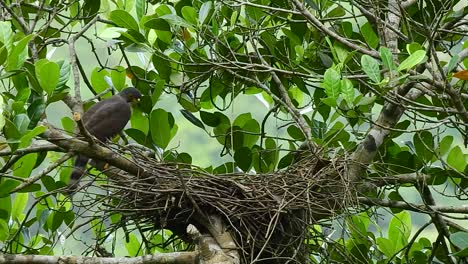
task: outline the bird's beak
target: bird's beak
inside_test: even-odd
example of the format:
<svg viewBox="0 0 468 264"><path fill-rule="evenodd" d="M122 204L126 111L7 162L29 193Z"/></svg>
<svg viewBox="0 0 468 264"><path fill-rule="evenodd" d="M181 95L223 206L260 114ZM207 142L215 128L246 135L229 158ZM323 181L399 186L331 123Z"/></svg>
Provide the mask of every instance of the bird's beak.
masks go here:
<svg viewBox="0 0 468 264"><path fill-rule="evenodd" d="M137 104L140 100L140 98L132 98L132 102L133 104Z"/></svg>

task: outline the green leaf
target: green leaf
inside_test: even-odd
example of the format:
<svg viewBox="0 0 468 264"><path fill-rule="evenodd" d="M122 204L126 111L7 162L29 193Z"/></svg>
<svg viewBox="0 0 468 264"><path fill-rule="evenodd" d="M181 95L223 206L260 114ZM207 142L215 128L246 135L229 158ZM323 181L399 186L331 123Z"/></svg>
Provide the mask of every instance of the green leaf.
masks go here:
<svg viewBox="0 0 468 264"><path fill-rule="evenodd" d="M26 131L28 128L30 121L29 117L25 114L17 114L14 119L14 123L20 134L23 135Z"/></svg>
<svg viewBox="0 0 468 264"><path fill-rule="evenodd" d="M3 98L4 97L0 96L0 131L3 131L3 127L5 126L5 116L3 115L4 103Z"/></svg>
<svg viewBox="0 0 468 264"><path fill-rule="evenodd" d="M288 134L294 139L296 140L303 141L306 139L304 135L300 129L297 126L293 125L289 125L287 129Z"/></svg>
<svg viewBox="0 0 468 264"><path fill-rule="evenodd" d="M62 128L69 134L73 134L75 130L75 123L71 118L66 116L61 119Z"/></svg>
<svg viewBox="0 0 468 264"><path fill-rule="evenodd" d="M379 39L375 32L374 32L370 23L366 22L365 24L361 26L360 30L361 30L362 35L367 43L367 44L372 48L376 49L379 43Z"/></svg>
<svg viewBox="0 0 468 264"><path fill-rule="evenodd" d="M118 38L124 33L128 31L127 29L119 27L106 27L99 35L99 37L105 39L113 39Z"/></svg>
<svg viewBox="0 0 468 264"><path fill-rule="evenodd" d="M197 11L191 6L184 6L181 10L182 15L185 20L189 23L193 25L197 25L198 24L197 17Z"/></svg>
<svg viewBox="0 0 468 264"><path fill-rule="evenodd" d="M448 155L447 159L447 163L458 171L462 173L463 173L466 166L466 162L464 156L464 154L461 149L460 146L455 146L450 152Z"/></svg>
<svg viewBox="0 0 468 264"><path fill-rule="evenodd" d="M422 131L424 132L417 133L414 135L413 140L416 151L418 157L422 159L423 161L428 162L432 159L434 148L434 142L433 137L431 133L427 131Z"/></svg>
<svg viewBox="0 0 468 264"><path fill-rule="evenodd" d="M260 130L260 126L256 120L252 118L251 113L245 113L240 115L235 119L233 123L233 127L239 127L240 131L236 132L233 136L244 134L240 136L242 138L242 142L236 142L236 138L234 138L234 149L239 148L243 146L250 148L256 143L259 137Z"/></svg>
<svg viewBox="0 0 468 264"><path fill-rule="evenodd" d="M2 42L8 53L11 53L13 46L13 32L11 28L11 23L8 21L0 21L0 42Z"/></svg>
<svg viewBox="0 0 468 264"><path fill-rule="evenodd" d="M350 105L352 105L354 101L355 92L354 87L352 83L349 79L345 79L341 80L341 89L342 95L346 102Z"/></svg>
<svg viewBox="0 0 468 264"><path fill-rule="evenodd" d="M117 90L120 91L124 88L125 88L126 82L126 71L124 67L122 66L117 66L115 69L111 70L111 75L112 83Z"/></svg>
<svg viewBox="0 0 468 264"><path fill-rule="evenodd" d="M464 257L468 256L468 232L457 232L455 233L450 235L450 241L456 246L462 250L460 251L459 251L453 254L455 256L460 257Z"/></svg>
<svg viewBox="0 0 468 264"><path fill-rule="evenodd" d="M423 50L418 50L413 53L400 64L397 69L398 71L402 71L408 69L409 69L421 63L425 60L426 56L426 52Z"/></svg>
<svg viewBox="0 0 468 264"><path fill-rule="evenodd" d="M394 62L392 54L388 48L382 46L380 49L380 56L384 66L388 69L391 70L396 70L396 66Z"/></svg>
<svg viewBox="0 0 468 264"><path fill-rule="evenodd" d="M127 12L123 10L113 10L110 14L110 18L117 26L125 28L132 30L139 31L139 27L138 24L132 16Z"/></svg>
<svg viewBox="0 0 468 264"><path fill-rule="evenodd" d="M2 219L0 219L0 241L4 242L8 237L10 233L9 228L6 221Z"/></svg>
<svg viewBox="0 0 468 264"><path fill-rule="evenodd" d="M28 53L27 45L32 37L34 35L27 35L22 39L15 45L13 46L12 51L8 54L7 65L7 71L13 71L19 69L23 65L26 60Z"/></svg>
<svg viewBox="0 0 468 264"><path fill-rule="evenodd" d="M384 255L388 257L392 257L395 253L394 246L394 242L389 240L389 239L382 237L377 237L376 240L378 247L384 254Z"/></svg>
<svg viewBox="0 0 468 264"><path fill-rule="evenodd" d="M36 100L28 107L27 112L29 117L31 121L30 120L29 128L36 126L44 112L46 107L45 103L41 100L43 99L40 99Z"/></svg>
<svg viewBox="0 0 468 264"><path fill-rule="evenodd" d="M130 233L128 243L126 240L125 243L125 247L127 250L129 256L133 257L137 256L142 255L142 251L140 249L140 243L135 235Z"/></svg>
<svg viewBox="0 0 468 264"><path fill-rule="evenodd" d="M134 108L132 114L130 121L131 123L131 127L137 129L141 131L146 135L148 134L149 130L149 125L150 127L149 121L147 116L145 116L141 110L137 108Z"/></svg>
<svg viewBox="0 0 468 264"><path fill-rule="evenodd" d="M151 112L150 117L150 129L153 142L160 148L165 149L168 145L171 139L171 128L169 122L169 115L165 110L161 109L156 109Z"/></svg>
<svg viewBox="0 0 468 264"><path fill-rule="evenodd" d="M165 81L163 80L158 80L154 86L153 94L152 95L151 100L153 105L157 103L164 89Z"/></svg>
<svg viewBox="0 0 468 264"><path fill-rule="evenodd" d="M205 24L208 22L207 19L210 13L212 6L212 2L210 1L205 1L200 8L199 13L198 19L201 24Z"/></svg>
<svg viewBox="0 0 468 264"><path fill-rule="evenodd" d="M156 19L151 19L145 22L144 25L145 27L159 31L169 31L170 33L171 29L170 26L168 22L160 18L154 18Z"/></svg>
<svg viewBox="0 0 468 264"><path fill-rule="evenodd" d="M29 177L36 163L36 161L38 154L36 153L31 153L22 157L14 164L13 169L13 175L16 176L20 177L25 178Z"/></svg>
<svg viewBox="0 0 468 264"><path fill-rule="evenodd" d="M361 106L361 105L363 106L372 104L376 99L376 96L370 96L372 97L364 96L360 98L356 105L357 106Z"/></svg>
<svg viewBox="0 0 468 264"><path fill-rule="evenodd" d="M424 49L420 43L416 42L411 42L413 43L406 44L406 49L408 53L408 54L412 54L417 51L419 50L423 50Z"/></svg>
<svg viewBox="0 0 468 264"><path fill-rule="evenodd" d="M93 88L94 88L97 93L100 93L107 89L109 86L105 79L106 76L110 76L107 70L97 67L92 71L91 76L91 83ZM107 95L103 96L104 98L109 97L111 96L110 92L105 94Z"/></svg>
<svg viewBox="0 0 468 264"><path fill-rule="evenodd" d="M204 130L205 128L202 122L190 112L184 109L180 110L183 116L189 121L196 126Z"/></svg>
<svg viewBox="0 0 468 264"><path fill-rule="evenodd" d="M27 193L17 193L13 202L13 204L11 214L12 219L22 221L24 217L22 216L24 215L23 212L26 207L28 200L29 194Z"/></svg>
<svg viewBox="0 0 468 264"><path fill-rule="evenodd" d="M19 182L15 180L7 179L0 183L0 202L4 196L5 197L9 196L11 191L20 184ZM0 206L0 210L2 208L1 204Z"/></svg>
<svg viewBox="0 0 468 264"><path fill-rule="evenodd" d="M19 148L24 148L30 145L33 138L45 132L47 128L48 127L42 126L38 126L36 127L21 138L20 141Z"/></svg>
<svg viewBox="0 0 468 264"><path fill-rule="evenodd" d="M63 86L68 82L70 74L70 63L62 60L57 63L59 65L60 69L60 76L58 80L57 87L59 88Z"/></svg>
<svg viewBox="0 0 468 264"><path fill-rule="evenodd" d="M136 12L138 20L141 21L141 19L146 13L146 0L136 0L135 7L136 5Z"/></svg>
<svg viewBox="0 0 468 264"><path fill-rule="evenodd" d="M200 117L203 122L207 125L212 127L216 127L217 126L221 123L222 117L224 114L216 112L217 113L213 113L202 111L200 111ZM228 121L229 124L229 119L226 118Z"/></svg>
<svg viewBox="0 0 468 264"><path fill-rule="evenodd" d="M375 59L368 55L363 55L361 58L361 65L363 70L370 79L375 83L380 83L381 79L379 62Z"/></svg>
<svg viewBox="0 0 468 264"><path fill-rule="evenodd" d="M339 96L341 83L341 77L339 73L334 69L330 68L325 71L324 78L322 85L328 97L335 99Z"/></svg>
<svg viewBox="0 0 468 264"><path fill-rule="evenodd" d="M449 73L455 68L460 58L458 54L455 54L450 60L447 66L447 68L446 72Z"/></svg>
<svg viewBox="0 0 468 264"><path fill-rule="evenodd" d="M248 172L252 165L252 153L249 147L242 147L237 149L236 150L234 154L234 159L236 163L237 166L245 172Z"/></svg>
<svg viewBox="0 0 468 264"><path fill-rule="evenodd" d="M172 71L172 69L168 57L162 54L154 54L152 57L152 62L160 77L160 78L165 80L170 83L170 78Z"/></svg>
<svg viewBox="0 0 468 264"><path fill-rule="evenodd" d="M159 17L162 19L163 19L169 23L170 25L184 27L188 28L193 29L193 26L186 21L182 18L174 14L167 14Z"/></svg>
<svg viewBox="0 0 468 264"><path fill-rule="evenodd" d="M440 142L438 148L438 154L441 156L445 155L449 150L451 145L452 145L454 139L453 136L449 135L447 136L445 136Z"/></svg>
<svg viewBox="0 0 468 264"><path fill-rule="evenodd" d="M396 252L402 248L408 243L408 239L411 233L411 226L412 228L411 219L411 214L407 211L402 211L402 212L395 214L391 220L389 225L388 234L388 239L394 243L394 252Z"/></svg>
<svg viewBox="0 0 468 264"><path fill-rule="evenodd" d="M199 102L196 100L195 100L185 93L184 93L179 96L178 97L179 101L178 101L181 106L186 110L187 110L191 112L198 112L200 109Z"/></svg>
<svg viewBox="0 0 468 264"><path fill-rule="evenodd" d="M47 93L50 97L52 95L59 82L60 72L60 68L58 64L54 62L51 62L46 59L42 59L37 61L35 65L35 70L36 76L40 85Z"/></svg>
<svg viewBox="0 0 468 264"><path fill-rule="evenodd" d="M99 11L101 4L101 0L84 0L84 5L83 3L82 10L83 14L82 17L86 18L84 19L85 23L89 23L97 14Z"/></svg>
<svg viewBox="0 0 468 264"><path fill-rule="evenodd" d="M6 61L8 57L8 52L5 46L0 42L0 65L3 65Z"/></svg>

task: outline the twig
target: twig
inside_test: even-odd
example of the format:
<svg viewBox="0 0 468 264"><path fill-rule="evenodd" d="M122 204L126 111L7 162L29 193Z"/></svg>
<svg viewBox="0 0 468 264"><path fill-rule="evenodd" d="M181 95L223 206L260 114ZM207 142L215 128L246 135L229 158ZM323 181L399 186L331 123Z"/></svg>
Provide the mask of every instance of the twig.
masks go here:
<svg viewBox="0 0 468 264"><path fill-rule="evenodd" d="M28 178L22 183L11 191L10 193L15 193L22 189L31 185L40 179L45 175L53 170L69 159L74 154L68 153L64 155L59 159L36 175Z"/></svg>
<svg viewBox="0 0 468 264"><path fill-rule="evenodd" d="M366 54L375 58L379 58L380 56L378 52L374 50L369 50L362 47L353 43L342 37L336 33L330 30L324 25L314 16L305 8L304 4L297 0L292 0L297 9L299 10L308 21L318 29L331 37L335 39L342 44L348 47L352 50L356 50L362 53Z"/></svg>

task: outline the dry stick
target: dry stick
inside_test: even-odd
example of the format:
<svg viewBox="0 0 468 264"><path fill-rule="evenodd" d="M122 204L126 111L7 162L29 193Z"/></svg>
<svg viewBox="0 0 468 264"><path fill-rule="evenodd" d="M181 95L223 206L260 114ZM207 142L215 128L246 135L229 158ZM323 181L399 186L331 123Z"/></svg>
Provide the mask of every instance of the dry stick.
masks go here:
<svg viewBox="0 0 468 264"><path fill-rule="evenodd" d="M296 7L308 21L318 29L333 38L337 40L337 41L353 50L356 50L362 53L366 54L375 58L381 58L378 52L374 50L369 50L362 47L353 43L342 37L336 33L330 30L308 11L303 4L298 0L292 0L292 1Z"/></svg>

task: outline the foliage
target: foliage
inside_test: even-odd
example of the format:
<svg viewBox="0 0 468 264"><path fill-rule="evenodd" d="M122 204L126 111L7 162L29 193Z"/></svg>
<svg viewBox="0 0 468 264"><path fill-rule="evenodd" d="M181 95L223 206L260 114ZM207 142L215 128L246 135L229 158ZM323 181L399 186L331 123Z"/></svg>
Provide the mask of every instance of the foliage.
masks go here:
<svg viewBox="0 0 468 264"><path fill-rule="evenodd" d="M107 225L123 222L130 230L119 229L113 237L127 233L126 254L134 256L168 250L165 236L171 231L142 231L135 222L125 223L120 213L103 222L99 219L101 193L88 192L88 202L95 211L84 217L74 209L73 204L60 190L68 180L71 162L62 157L69 151L57 147L43 135L51 126L47 119L58 114L64 134L74 135L74 122L62 112L54 113L58 102L65 102L72 111L88 108L93 102L81 99L80 92L90 92L98 99L105 98L127 86L135 86L143 95L122 138L117 139L121 146L129 142L143 146L161 160L189 164L198 159L194 154L178 151L179 144L190 144L190 138L175 142L185 120L217 146L219 155L229 161L204 168L205 173L273 173L285 170L300 159L304 150L312 150L323 160L345 159L350 161L349 179L361 178L373 185L370 192L359 191L360 213L348 212L330 222L338 231L328 239L321 228L311 228L310 233L319 238L309 242L311 261L366 263L426 263L436 259L450 264L468 257L468 230L449 213L467 213L466 207L455 207L466 199L468 164L467 140L468 106L466 82L459 72L468 66L468 43L464 26L468 10L463 1L405 1L393 7L394 1L383 2L314 0L306 1L222 1L60 0L28 1L0 1L5 20L0 21L0 128L3 132L0 138L0 247L2 252L30 254L58 254L57 245L64 234L83 224L93 230L94 240L100 243L113 235L105 232ZM159 104L169 96L175 103L171 109L163 109ZM383 227L378 216L383 212L391 212ZM112 57L99 53L96 46L105 46ZM186 245L173 243L169 250L182 250ZM66 56L58 56L60 48L68 52ZM258 106L245 101L253 97ZM423 231L431 226L435 235ZM184 120L176 119L179 109ZM362 182L351 180L356 187ZM105 250L113 250L108 243ZM422 204L409 204L416 200Z"/></svg>

